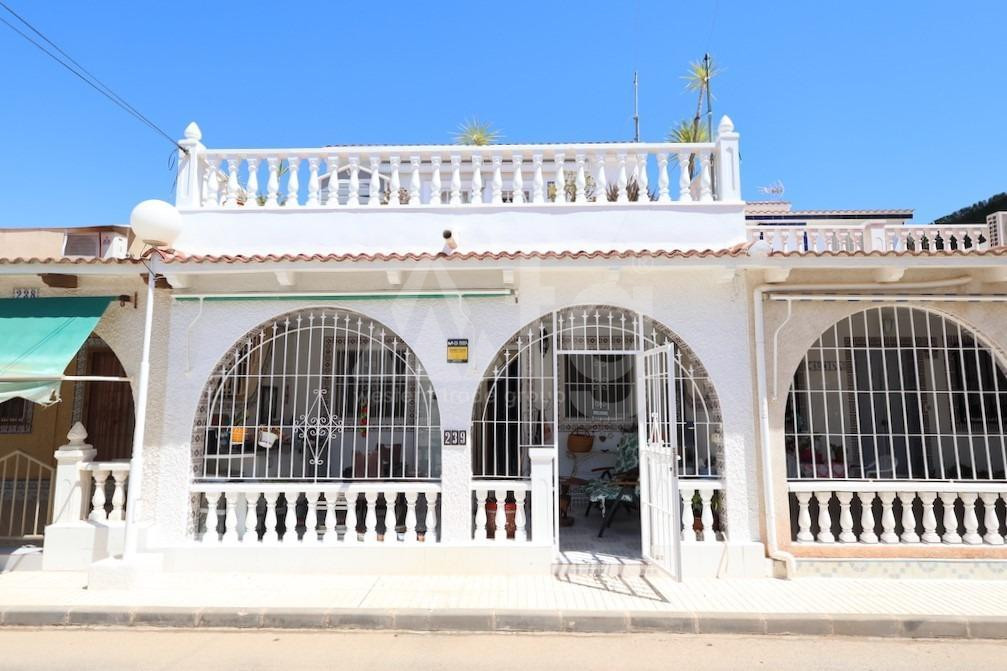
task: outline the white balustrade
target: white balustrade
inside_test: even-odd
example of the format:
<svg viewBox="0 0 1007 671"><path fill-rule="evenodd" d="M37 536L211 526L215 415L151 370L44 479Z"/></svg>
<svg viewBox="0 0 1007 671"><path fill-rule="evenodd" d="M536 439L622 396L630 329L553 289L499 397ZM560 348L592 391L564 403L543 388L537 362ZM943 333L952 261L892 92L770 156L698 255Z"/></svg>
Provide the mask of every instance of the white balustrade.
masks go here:
<svg viewBox="0 0 1007 671"><path fill-rule="evenodd" d="M185 209L222 208L237 211L281 207L328 208L448 206L493 206L504 207L606 204L667 206L671 204L729 200L737 203L740 196L732 190L722 193L712 177L715 164L733 160L731 153L717 159L722 150L718 142L699 143L618 143L467 146L453 145L321 148L280 150L207 149L200 144L190 149L197 153L194 194L178 204ZM672 171L681 171L677 199L669 189ZM659 185L654 193L647 191L650 183ZM450 164L450 179L441 171ZM369 197L364 198L360 187L365 187ZM492 173L482 174L488 163ZM403 160L407 174L402 176Z"/></svg>
<svg viewBox="0 0 1007 671"><path fill-rule="evenodd" d="M687 543L698 542L709 543L727 539L720 512L724 494L722 481L679 478L679 491L682 502L682 540Z"/></svg>
<svg viewBox="0 0 1007 671"><path fill-rule="evenodd" d="M129 461L115 462L82 462L81 471L90 482L91 502L90 511L87 515L87 519L96 522L123 522L125 518L125 509L127 485L130 468Z"/></svg>
<svg viewBox="0 0 1007 671"><path fill-rule="evenodd" d="M910 481L904 482L817 480L813 481L792 481L788 484L796 514L793 526L793 540L800 544L810 543L932 545L1004 545L1007 522L1007 483L968 482L964 483Z"/></svg>
<svg viewBox="0 0 1007 671"><path fill-rule="evenodd" d="M911 252L928 253L955 250L970 252L988 248L985 238L988 233L985 225L967 225L948 228L931 225L916 226L898 225L852 224L838 220L834 223L818 223L809 225L768 223L748 226L748 242L765 241L773 251L792 253L861 252L879 251L884 252Z"/></svg>
<svg viewBox="0 0 1007 671"><path fill-rule="evenodd" d="M472 500L473 540L493 543L522 542L532 539L532 531L529 526L530 513L528 509L533 502L531 495L531 482L524 480L478 480L472 482Z"/></svg>
<svg viewBox="0 0 1007 671"><path fill-rule="evenodd" d="M202 544L309 546L317 545L370 544L390 545L439 542L439 508L440 485L433 483L374 482L370 483L329 483L307 484L252 483L228 484L197 483L191 486L197 505L194 539Z"/></svg>

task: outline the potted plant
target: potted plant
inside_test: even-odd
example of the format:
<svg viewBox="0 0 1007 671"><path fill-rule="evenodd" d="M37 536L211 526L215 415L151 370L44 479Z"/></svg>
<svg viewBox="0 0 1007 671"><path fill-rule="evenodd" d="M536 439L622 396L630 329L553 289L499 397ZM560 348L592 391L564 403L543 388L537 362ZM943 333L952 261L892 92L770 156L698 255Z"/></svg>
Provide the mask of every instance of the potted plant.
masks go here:
<svg viewBox="0 0 1007 671"><path fill-rule="evenodd" d="M278 435L269 428L264 429L260 429L258 444L260 447L268 449L272 448L278 439Z"/></svg>
<svg viewBox="0 0 1007 671"><path fill-rule="evenodd" d="M593 434L583 429L577 429L568 434L567 445L567 449L570 453L577 454L583 454L591 451L593 446L594 438Z"/></svg>

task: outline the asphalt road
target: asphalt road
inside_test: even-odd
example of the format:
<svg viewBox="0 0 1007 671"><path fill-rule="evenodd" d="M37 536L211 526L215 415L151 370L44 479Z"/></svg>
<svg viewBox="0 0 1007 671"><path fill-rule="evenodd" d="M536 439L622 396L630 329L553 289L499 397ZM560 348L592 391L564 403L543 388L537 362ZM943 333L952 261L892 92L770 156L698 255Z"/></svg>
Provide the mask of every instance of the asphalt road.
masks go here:
<svg viewBox="0 0 1007 671"><path fill-rule="evenodd" d="M471 671L528 671L570 669L581 671L603 671L661 669L752 669L795 670L871 669L896 670L1007 669L1007 642L957 640L922 640L695 635L420 634L268 631L251 632L113 629L91 630L0 630L0 670L70 669L83 671L183 669L189 671L284 669L365 669L369 671L447 669Z"/></svg>

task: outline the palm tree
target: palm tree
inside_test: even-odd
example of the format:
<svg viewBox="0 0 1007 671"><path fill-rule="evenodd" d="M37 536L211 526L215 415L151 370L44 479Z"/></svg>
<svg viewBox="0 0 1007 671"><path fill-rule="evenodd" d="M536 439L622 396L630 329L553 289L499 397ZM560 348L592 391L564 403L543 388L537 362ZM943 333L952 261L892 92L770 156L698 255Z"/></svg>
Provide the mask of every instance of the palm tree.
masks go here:
<svg viewBox="0 0 1007 671"><path fill-rule="evenodd" d="M492 124L482 122L475 118L464 122L458 126L457 132L454 138L456 144L465 145L472 145L483 146L492 144L499 140L502 136L501 132L497 129L493 128Z"/></svg>
<svg viewBox="0 0 1007 671"><path fill-rule="evenodd" d="M711 82L713 78L720 74L720 70L715 64L710 54L705 54L702 60L690 62L687 73L682 77L686 82L686 89L697 93L697 105L692 124L698 130L700 124L703 100L706 96L708 120L707 134L712 134L712 105Z"/></svg>
<svg viewBox="0 0 1007 671"><path fill-rule="evenodd" d="M697 124L695 120L691 122L687 120L683 120L668 133L668 142L679 143L694 143L707 142L710 138L706 127ZM697 173L696 166L696 154L691 154L689 158L689 165L688 167L690 180L695 177Z"/></svg>

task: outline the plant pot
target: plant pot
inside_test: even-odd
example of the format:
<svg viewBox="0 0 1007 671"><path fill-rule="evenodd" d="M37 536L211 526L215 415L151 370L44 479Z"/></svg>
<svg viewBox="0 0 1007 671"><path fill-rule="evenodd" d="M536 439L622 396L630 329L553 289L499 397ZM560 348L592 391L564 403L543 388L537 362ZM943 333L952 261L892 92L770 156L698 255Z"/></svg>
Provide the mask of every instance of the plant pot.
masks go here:
<svg viewBox="0 0 1007 671"><path fill-rule="evenodd" d="M505 502L505 526L506 534L508 539L515 539L516 525L515 520L517 507L515 502ZM487 537L491 539L495 538L496 528L496 518L497 504L494 500L486 502L487 526Z"/></svg>
<svg viewBox="0 0 1007 671"><path fill-rule="evenodd" d="M278 439L278 435L270 431L263 430L265 431L260 431L258 443L259 446L265 448L272 448Z"/></svg>
<svg viewBox="0 0 1007 671"><path fill-rule="evenodd" d="M590 452L593 446L594 436L590 434L576 433L572 433L568 435L567 444L567 450L572 453L579 454Z"/></svg>

